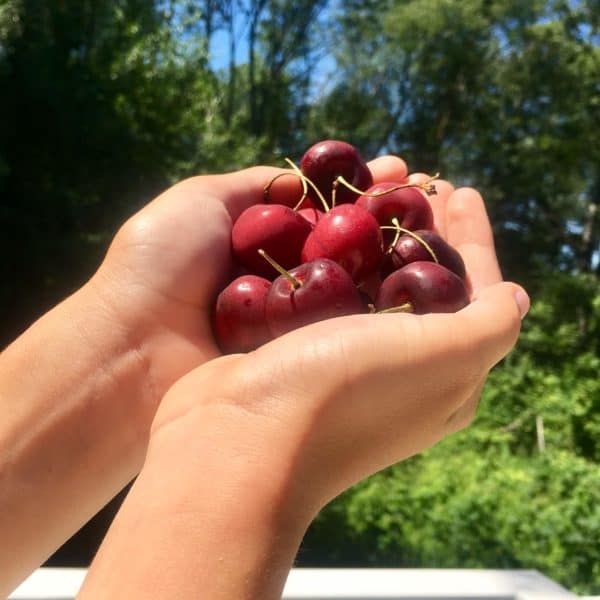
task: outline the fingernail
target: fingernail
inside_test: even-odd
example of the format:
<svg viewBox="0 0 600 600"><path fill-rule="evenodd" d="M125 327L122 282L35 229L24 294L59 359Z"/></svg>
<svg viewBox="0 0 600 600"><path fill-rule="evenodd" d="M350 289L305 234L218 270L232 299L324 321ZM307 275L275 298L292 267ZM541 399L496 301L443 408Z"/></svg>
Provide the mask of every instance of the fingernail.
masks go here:
<svg viewBox="0 0 600 600"><path fill-rule="evenodd" d="M514 296L517 304L519 308L521 319L525 317L529 310L530 306L530 299L528 295L522 288L518 288L515 292Z"/></svg>

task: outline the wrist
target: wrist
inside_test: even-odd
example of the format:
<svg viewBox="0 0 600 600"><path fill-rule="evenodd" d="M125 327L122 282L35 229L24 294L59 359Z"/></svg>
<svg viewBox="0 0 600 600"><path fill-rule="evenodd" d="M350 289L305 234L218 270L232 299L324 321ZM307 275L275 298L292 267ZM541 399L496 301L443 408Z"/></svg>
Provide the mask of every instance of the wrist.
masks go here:
<svg viewBox="0 0 600 600"><path fill-rule="evenodd" d="M175 422L154 434L144 466L121 510L114 522L92 567L81 598L93 598L101 589L103 597L120 593L130 598L193 597L199 593L212 598L263 598L267 600L279 598L303 536L313 516L311 508L302 505L281 459L283 452L273 447L267 458L257 444L257 437L233 429L221 411L202 408L200 418L201 426L189 419L190 433L181 423ZM120 576L118 566L126 558L128 567L127 575ZM156 570L157 552L160 552L161 570ZM256 417L247 415L250 422Z"/></svg>
<svg viewBox="0 0 600 600"><path fill-rule="evenodd" d="M3 533L3 543L0 548L0 595L41 563L73 534L135 476L143 460L152 413L135 400L144 365L137 353L132 352L122 332L99 302L92 288L85 286L42 317L4 351L0 363L0 411L4 416L0 425L0 446L6 450L0 457L0 529Z"/></svg>
<svg viewBox="0 0 600 600"><path fill-rule="evenodd" d="M144 470L161 470L165 473L182 465L191 473L189 477L174 476L173 486L182 486L181 495L193 495L213 477L218 479L223 465L241 488L260 490L271 506L277 507L281 518L295 521L303 520L307 526L322 507L323 499L309 483L312 476L310 448L311 410L294 411L295 404L308 406L312 399L302 395L298 389L282 392L281 386L265 383L265 372L250 355L227 355L208 362L179 380L165 395L153 423Z"/></svg>
<svg viewBox="0 0 600 600"><path fill-rule="evenodd" d="M7 408L1 432L6 435L14 432L14 439L8 438L8 447L14 448L45 420L55 418L57 430L61 428L62 419L81 421L78 431L83 426L92 437L96 431L110 431L113 439L120 433L129 439L128 446L146 445L150 426L155 410L150 410L136 399L141 396L149 405L150 392L141 393L146 365L143 355L132 344L125 331L101 302L92 286L85 285L38 320L3 352L0 364L0 403ZM138 418L143 416L145 423L141 426Z"/></svg>
<svg viewBox="0 0 600 600"><path fill-rule="evenodd" d="M130 318L127 311L120 309L119 304L127 304L121 290L99 271L95 276L66 301L67 316L71 318L79 333L81 345L89 352L90 360L97 364L98 374L103 377L102 402L120 414L114 425L130 428L129 434L133 445L142 447L144 454L148 442L150 427L161 399L168 385L159 381L154 375L149 352L144 341L148 326L135 314Z"/></svg>

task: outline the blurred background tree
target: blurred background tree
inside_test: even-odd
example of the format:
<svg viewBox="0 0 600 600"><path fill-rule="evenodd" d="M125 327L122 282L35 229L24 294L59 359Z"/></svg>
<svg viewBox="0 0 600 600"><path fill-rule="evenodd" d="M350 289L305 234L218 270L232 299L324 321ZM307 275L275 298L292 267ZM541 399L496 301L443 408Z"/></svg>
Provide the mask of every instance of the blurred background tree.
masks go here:
<svg viewBox="0 0 600 600"><path fill-rule="evenodd" d="M387 470L346 493L323 512L308 534L299 557L299 564L516 567L537 568L578 591L600 594L599 517L600 466L600 347L600 6L596 0L351 0L341 3L330 0L117 0L110 4L81 0L0 0L0 181L2 345L8 343L34 319L82 283L94 271L117 227L126 217L172 182L195 173L224 171L262 162L281 165L284 155L298 160L308 146L321 138L341 138L356 144L368 159L384 152L405 156L412 170L436 171L459 184L476 185L486 198L505 275L526 285L535 300L519 348L492 373L475 425L426 453ZM91 556L118 501L56 555L53 562L85 563Z"/></svg>

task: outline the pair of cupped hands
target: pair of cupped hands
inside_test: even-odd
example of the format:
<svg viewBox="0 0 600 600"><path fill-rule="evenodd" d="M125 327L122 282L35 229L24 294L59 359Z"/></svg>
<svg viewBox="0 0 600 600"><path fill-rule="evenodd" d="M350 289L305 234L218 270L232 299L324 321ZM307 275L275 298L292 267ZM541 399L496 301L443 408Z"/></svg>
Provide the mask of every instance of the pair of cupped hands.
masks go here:
<svg viewBox="0 0 600 600"><path fill-rule="evenodd" d="M210 326L216 294L229 277L232 264L230 235L233 221L251 204L262 201L264 185L281 171L267 167L257 167L231 174L194 177L175 185L130 219L119 232L93 281L122 329L131 332L131 340L146 361L150 386L156 393L156 405L149 405L149 417L155 408L147 460L164 451L176 462L190 460L188 440L204 429L205 412L218 419L224 448L251 442L253 456L268 462L270 454L291 454L300 486L314 491L310 502L314 511L355 482L384 467L415 454L470 423L475 412L488 371L514 347L529 301L525 291L514 283L503 282L494 247L492 231L481 195L472 188L455 189L448 181L436 180L436 195L429 196L437 231L461 253L467 268L473 303L456 314L407 315L403 314L355 315L322 322L291 332L246 355L221 356ZM369 163L375 181L423 181L425 174L407 175L407 165L398 157L385 156ZM282 178L271 190L272 203L281 195L298 194L299 186L292 178Z"/></svg>
<svg viewBox="0 0 600 600"><path fill-rule="evenodd" d="M111 549L126 553L127 535L119 534L119 527L137 531L135 511L126 504L163 507L155 514L194 515L179 532L181 545L200 528L210 532L213 511L237 504L259 523L261 505L282 530L293 529L296 541L320 509L331 499L356 482L385 467L421 451L471 423L489 370L513 348L530 301L517 284L503 282L495 253L492 232L481 196L472 188L455 189L448 181L436 180L437 194L429 197L437 231L460 252L466 264L473 302L456 314L407 315L403 314L354 315L321 322L291 332L248 354L221 356L210 326L215 297L231 275L231 226L246 207L262 200L264 185L282 170L258 166L231 174L194 177L173 186L126 222L116 235L102 264L84 288L90 312L102 313L101 323L119 334L121 350L130 355L134 374L127 377L128 409L109 399L116 429L126 424L139 449L123 459L131 464L115 465L125 484L132 474L141 473L113 526ZM409 174L402 159L386 155L369 163L375 181L420 181L426 175ZM274 203L281 194L299 194L299 181L284 176L270 191ZM97 578L111 562L108 549L101 550ZM200 505L210 493L218 508ZM269 598L269 593L255 590L247 596Z"/></svg>

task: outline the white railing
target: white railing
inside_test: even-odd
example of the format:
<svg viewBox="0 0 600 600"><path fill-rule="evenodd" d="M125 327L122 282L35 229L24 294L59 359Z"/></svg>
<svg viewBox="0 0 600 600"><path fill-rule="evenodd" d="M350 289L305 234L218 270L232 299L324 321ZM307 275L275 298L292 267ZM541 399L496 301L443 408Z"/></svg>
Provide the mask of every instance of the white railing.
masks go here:
<svg viewBox="0 0 600 600"><path fill-rule="evenodd" d="M526 570L448 569L374 569L293 569L288 577L283 598L287 600L571 600L579 598L537 571ZM85 576L86 569L43 568L35 572L10 596L8 600L70 600L74 598Z"/></svg>

